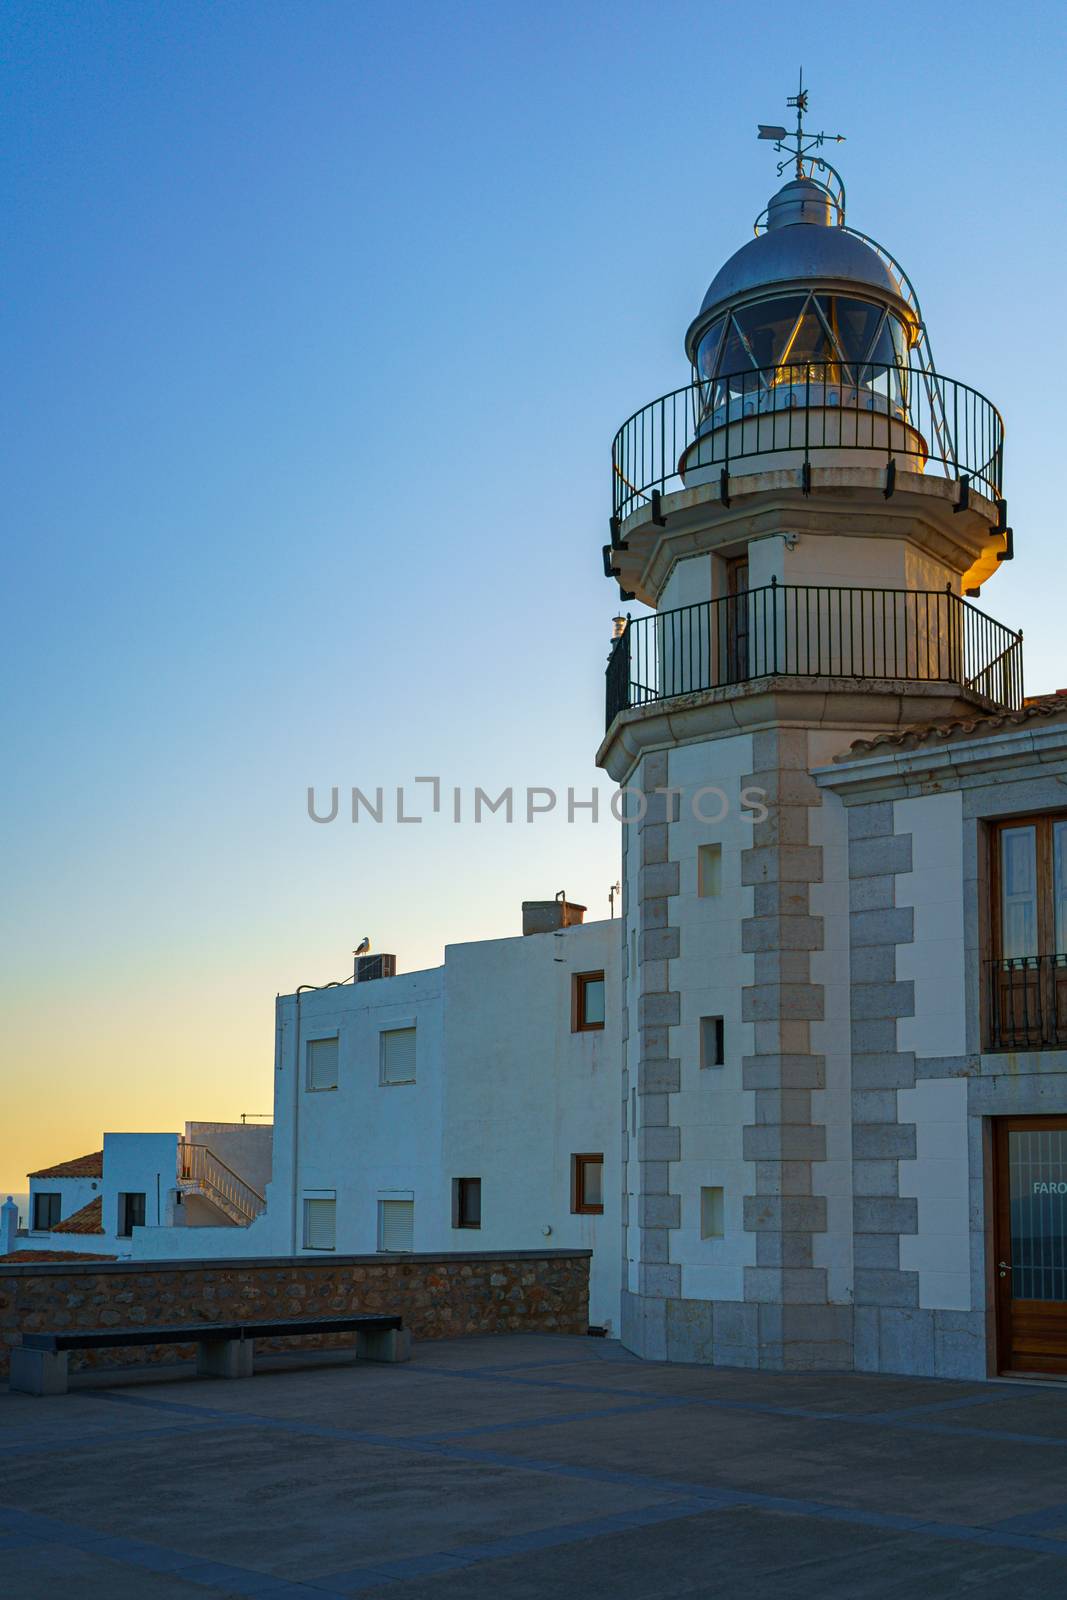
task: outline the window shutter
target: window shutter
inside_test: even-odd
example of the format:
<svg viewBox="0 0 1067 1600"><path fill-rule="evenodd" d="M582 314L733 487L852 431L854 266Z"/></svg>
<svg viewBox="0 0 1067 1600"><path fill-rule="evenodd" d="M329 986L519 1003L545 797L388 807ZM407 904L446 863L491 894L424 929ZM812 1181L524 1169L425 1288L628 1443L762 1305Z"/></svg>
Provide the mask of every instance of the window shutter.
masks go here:
<svg viewBox="0 0 1067 1600"><path fill-rule="evenodd" d="M305 1199L305 1248L331 1250L335 1248L336 1223L336 1200L331 1198Z"/></svg>
<svg viewBox="0 0 1067 1600"><path fill-rule="evenodd" d="M416 1074L416 1027L383 1031L381 1038L381 1081L386 1084L414 1081Z"/></svg>
<svg viewBox="0 0 1067 1600"><path fill-rule="evenodd" d="M410 1252L413 1248L414 1202L410 1200L381 1200L379 1204L380 1226L380 1250L390 1252Z"/></svg>
<svg viewBox="0 0 1067 1600"><path fill-rule="evenodd" d="M307 1085L310 1090L333 1088L338 1085L338 1066L339 1044L338 1037L334 1037L309 1041L307 1047Z"/></svg>

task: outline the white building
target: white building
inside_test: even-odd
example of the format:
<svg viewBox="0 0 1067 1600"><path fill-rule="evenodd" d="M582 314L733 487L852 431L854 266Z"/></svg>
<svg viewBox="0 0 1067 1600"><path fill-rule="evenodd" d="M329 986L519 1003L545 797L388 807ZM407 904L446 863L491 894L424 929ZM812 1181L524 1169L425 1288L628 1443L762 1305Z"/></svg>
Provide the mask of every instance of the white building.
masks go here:
<svg viewBox="0 0 1067 1600"><path fill-rule="evenodd" d="M592 1248L591 1322L617 1330L619 1297L620 1164L618 1094L620 921L581 924L582 908L559 901L524 906L525 936L448 946L441 968L301 991L278 999L275 1074L274 1165L266 1212L243 1231L137 1229L133 1253L145 1258L389 1251L522 1250L577 1246Z"/></svg>
<svg viewBox="0 0 1067 1600"><path fill-rule="evenodd" d="M105 1133L102 1149L31 1173L27 1227L6 1243L15 1251L55 1251L122 1256L139 1254L138 1237L147 1232L158 1238L163 1230L181 1233L186 1227L230 1233L247 1228L263 1211L271 1170L273 1128L259 1123L188 1122L183 1133Z"/></svg>

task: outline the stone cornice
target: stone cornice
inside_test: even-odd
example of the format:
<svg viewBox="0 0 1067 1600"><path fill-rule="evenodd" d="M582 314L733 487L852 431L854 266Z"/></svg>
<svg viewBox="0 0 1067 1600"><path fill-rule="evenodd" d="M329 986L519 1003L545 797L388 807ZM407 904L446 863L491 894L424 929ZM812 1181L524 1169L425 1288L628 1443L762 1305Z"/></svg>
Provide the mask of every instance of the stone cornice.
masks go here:
<svg viewBox="0 0 1067 1600"><path fill-rule="evenodd" d="M943 684L851 678L777 676L754 680L747 684L700 691L622 711L611 724L597 753L596 763L622 785L637 762L648 752L763 729L790 726L842 731L842 748L864 732L894 732L922 722L972 715L988 710L988 704Z"/></svg>
<svg viewBox="0 0 1067 1600"><path fill-rule="evenodd" d="M1012 725L984 736L929 741L908 749L888 744L850 759L812 770L817 785L839 792L845 804L864 803L872 799L893 797L923 789L951 789L988 781L991 773L1019 774L1055 764L1061 765L1067 781L1067 718L1029 728Z"/></svg>
<svg viewBox="0 0 1067 1600"><path fill-rule="evenodd" d="M812 467L811 493L804 494L797 470L784 469L730 477L730 507L721 504L718 484L700 484L662 496L662 525L653 524L647 507L628 518L619 532L628 549L612 552L621 583L645 603L655 605L677 560L708 551L732 552L761 537L784 531L904 540L963 575L984 559L995 566L995 550L1003 546L990 532L998 517L994 505L972 489L970 507L961 514L954 510L959 491L951 480L900 470L895 494L887 500L884 495L884 470L865 467Z"/></svg>

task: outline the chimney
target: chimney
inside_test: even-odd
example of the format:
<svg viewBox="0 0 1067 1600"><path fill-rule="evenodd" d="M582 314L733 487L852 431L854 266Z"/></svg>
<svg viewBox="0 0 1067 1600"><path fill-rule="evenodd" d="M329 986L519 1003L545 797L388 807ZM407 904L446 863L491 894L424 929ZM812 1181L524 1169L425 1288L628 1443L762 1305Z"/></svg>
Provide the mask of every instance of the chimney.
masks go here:
<svg viewBox="0 0 1067 1600"><path fill-rule="evenodd" d="M354 980L357 984L383 978L395 977L396 973L396 956L392 954L369 954L355 956Z"/></svg>
<svg viewBox="0 0 1067 1600"><path fill-rule="evenodd" d="M567 900L563 891L554 900L522 902L522 932L524 936L555 931L583 924L586 907Z"/></svg>

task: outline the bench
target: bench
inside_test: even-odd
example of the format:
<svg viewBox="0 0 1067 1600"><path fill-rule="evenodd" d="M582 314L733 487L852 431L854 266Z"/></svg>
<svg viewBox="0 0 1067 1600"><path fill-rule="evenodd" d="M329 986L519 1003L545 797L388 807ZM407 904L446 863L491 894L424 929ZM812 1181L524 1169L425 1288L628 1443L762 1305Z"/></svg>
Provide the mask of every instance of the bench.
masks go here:
<svg viewBox="0 0 1067 1600"><path fill-rule="evenodd" d="M227 1323L202 1323L171 1326L23 1334L21 1345L11 1349L10 1390L35 1395L56 1395L68 1392L68 1353L72 1350L93 1350L141 1345L197 1343L197 1373L202 1376L237 1378L252 1376L255 1339L356 1332L356 1358L393 1363L410 1359L411 1332L404 1329L400 1315L352 1315Z"/></svg>

